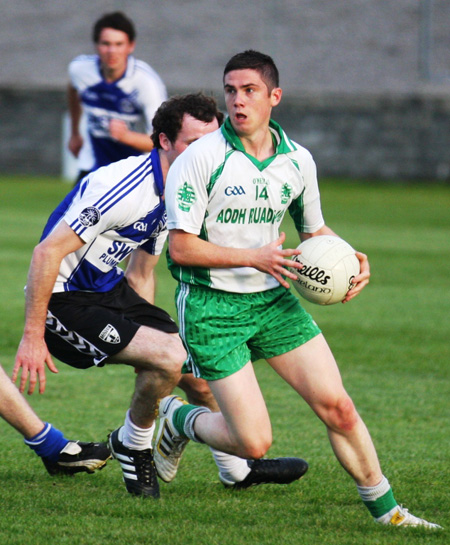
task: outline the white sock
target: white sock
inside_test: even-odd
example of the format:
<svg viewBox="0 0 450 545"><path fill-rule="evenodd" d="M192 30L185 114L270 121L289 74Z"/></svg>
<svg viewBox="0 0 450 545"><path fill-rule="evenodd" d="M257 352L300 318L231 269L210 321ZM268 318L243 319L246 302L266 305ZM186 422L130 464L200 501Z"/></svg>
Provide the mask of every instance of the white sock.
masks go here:
<svg viewBox="0 0 450 545"><path fill-rule="evenodd" d="M211 447L210 448L216 464L218 468L221 479L230 485L243 480L250 472L250 468L245 459L219 451Z"/></svg>
<svg viewBox="0 0 450 545"><path fill-rule="evenodd" d="M123 427L119 431L119 440L123 443L125 447L136 450L143 450L151 448L153 436L155 429L155 423L149 428L141 428L132 422L130 415L130 411L128 409Z"/></svg>
<svg viewBox="0 0 450 545"><path fill-rule="evenodd" d="M383 475L382 479L378 485L371 487L363 487L357 485L357 489L362 500L365 501L374 501L383 496L389 491L391 487L387 478Z"/></svg>

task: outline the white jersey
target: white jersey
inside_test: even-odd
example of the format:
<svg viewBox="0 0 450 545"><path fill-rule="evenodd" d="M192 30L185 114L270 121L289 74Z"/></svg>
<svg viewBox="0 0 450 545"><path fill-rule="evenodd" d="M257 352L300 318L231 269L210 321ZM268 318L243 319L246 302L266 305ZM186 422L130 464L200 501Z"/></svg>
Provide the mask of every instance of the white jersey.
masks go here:
<svg viewBox="0 0 450 545"><path fill-rule="evenodd" d="M153 116L161 103L167 99L167 91L159 75L146 63L129 56L126 71L123 77L116 81L109 83L104 80L100 68L100 60L98 55L83 55L75 58L69 65L69 75L72 86L77 90L83 106L83 112L86 117L88 139L85 143L80 153L83 163L83 170L92 170L132 155L140 155L141 151L113 140L109 133L109 123L112 118L123 120L130 130L137 131L143 128L147 133L151 133Z"/></svg>
<svg viewBox="0 0 450 545"><path fill-rule="evenodd" d="M220 129L203 137L189 146L170 168L166 183L166 202L169 230L178 229L197 235L201 238L219 246L238 248L258 248L274 241L279 237L279 227L288 209L299 232L315 232L324 225L320 202L315 163L307 150L289 139L278 124L271 120L270 127L276 146L276 154L262 163L246 153L228 118ZM278 281L270 275L248 267L222 269L218 268L180 267L169 261L169 265L173 276L179 281L230 292L248 293L268 290L279 286Z"/></svg>
<svg viewBox="0 0 450 545"><path fill-rule="evenodd" d="M165 205L163 200L164 184L158 152L155 148L150 155L129 158L99 169L92 173L73 189L51 215L40 240L45 238L61 221L65 221L86 244L77 251L69 254L62 261L53 292L74 291L104 292L112 289L122 278L124 273L117 265L135 249L140 247L152 255L159 255L162 251L167 235Z"/></svg>

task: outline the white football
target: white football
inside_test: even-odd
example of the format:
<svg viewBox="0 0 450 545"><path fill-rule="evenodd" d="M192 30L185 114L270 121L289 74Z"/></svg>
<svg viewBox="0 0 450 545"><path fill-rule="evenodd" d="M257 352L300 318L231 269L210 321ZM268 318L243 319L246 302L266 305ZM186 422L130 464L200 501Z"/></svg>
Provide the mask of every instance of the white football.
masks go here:
<svg viewBox="0 0 450 545"><path fill-rule="evenodd" d="M305 266L301 270L290 268L292 272L297 275L297 279L292 282L299 294L307 300L313 303L323 305L331 305L342 301L348 291L353 285L353 279L360 273L360 265L353 248L345 241L335 236L323 235L307 239L298 246L302 253L292 258Z"/></svg>

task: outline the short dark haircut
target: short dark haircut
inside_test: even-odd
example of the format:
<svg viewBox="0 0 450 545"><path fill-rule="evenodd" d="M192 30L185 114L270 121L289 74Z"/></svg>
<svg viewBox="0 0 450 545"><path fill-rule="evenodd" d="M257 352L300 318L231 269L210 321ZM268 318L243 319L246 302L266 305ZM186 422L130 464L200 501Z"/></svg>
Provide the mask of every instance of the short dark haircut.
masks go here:
<svg viewBox="0 0 450 545"><path fill-rule="evenodd" d="M204 95L203 93L198 93L172 97L160 105L156 112L152 122L153 128L153 132L151 137L155 148L161 148L159 137L163 132L171 142L175 142L181 129L184 115L187 114L197 119L208 123L217 118L220 127L224 118L223 113L218 110L217 102L213 97Z"/></svg>
<svg viewBox="0 0 450 545"><path fill-rule="evenodd" d="M106 28L110 28L121 31L127 34L130 42L134 42L136 38L136 31L133 22L123 13L119 11L105 14L95 23L93 30L93 42L98 44L102 30Z"/></svg>
<svg viewBox="0 0 450 545"><path fill-rule="evenodd" d="M261 77L267 86L270 94L270 92L275 88L279 87L279 73L274 61L271 57L267 55L254 50L247 50L233 56L228 62L225 67L223 77L229 72L235 70L252 69L258 71Z"/></svg>

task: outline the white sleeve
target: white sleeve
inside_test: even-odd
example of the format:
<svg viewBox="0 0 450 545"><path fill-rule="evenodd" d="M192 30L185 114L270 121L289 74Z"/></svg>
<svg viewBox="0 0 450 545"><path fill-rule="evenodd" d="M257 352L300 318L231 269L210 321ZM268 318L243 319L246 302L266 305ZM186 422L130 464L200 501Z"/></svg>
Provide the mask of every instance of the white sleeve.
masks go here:
<svg viewBox="0 0 450 545"><path fill-rule="evenodd" d="M301 161L299 162L304 183L304 190L301 196L292 203L289 209L291 215L299 232L312 233L318 230L325 224L322 213L321 207L320 194L318 185L316 165L310 152L303 148L303 156Z"/></svg>
<svg viewBox="0 0 450 545"><path fill-rule="evenodd" d="M167 226L169 230L178 229L197 235L200 233L204 220L208 203L207 186L210 176L205 155L194 151L199 147L193 142L175 161L170 168L166 181L165 198L168 220Z"/></svg>
<svg viewBox="0 0 450 545"><path fill-rule="evenodd" d="M148 65L145 65L145 72L143 73L138 85L139 89L139 100L142 106L143 110L146 128L147 133L151 133L152 127L152 122L155 112L164 101L167 100L167 90L162 80L156 72Z"/></svg>

